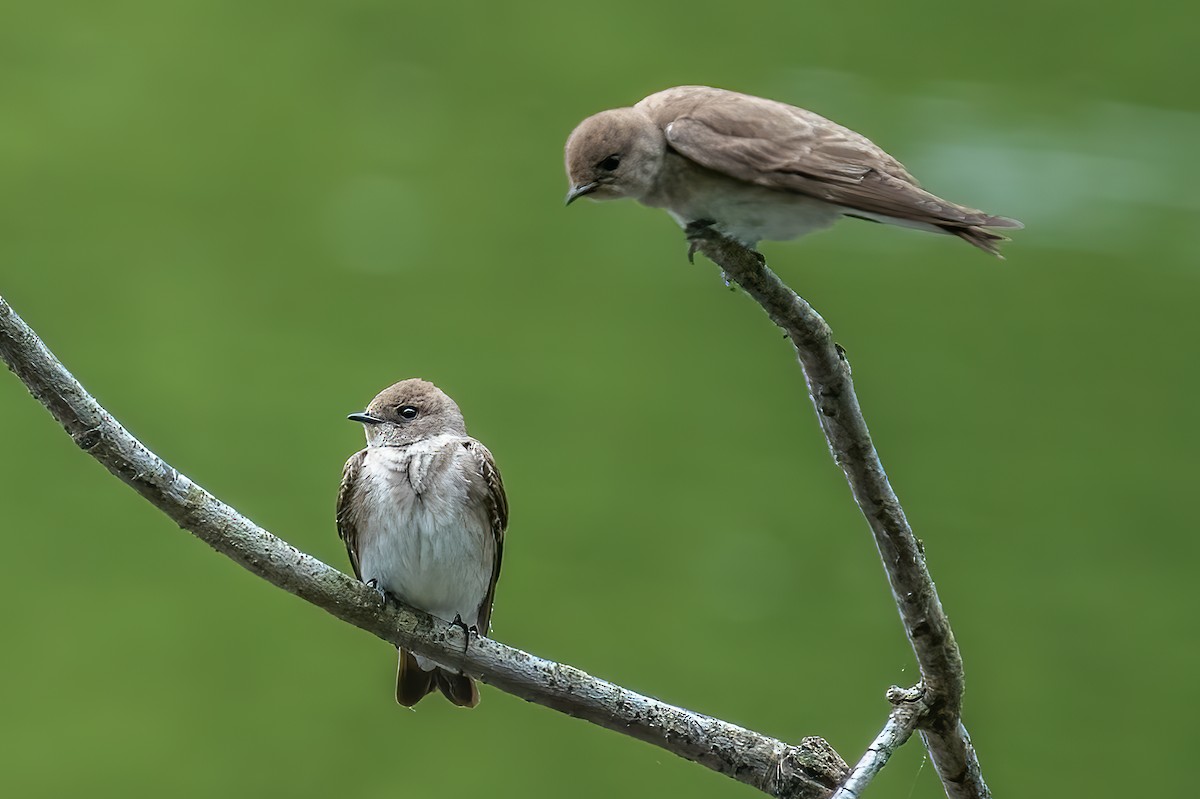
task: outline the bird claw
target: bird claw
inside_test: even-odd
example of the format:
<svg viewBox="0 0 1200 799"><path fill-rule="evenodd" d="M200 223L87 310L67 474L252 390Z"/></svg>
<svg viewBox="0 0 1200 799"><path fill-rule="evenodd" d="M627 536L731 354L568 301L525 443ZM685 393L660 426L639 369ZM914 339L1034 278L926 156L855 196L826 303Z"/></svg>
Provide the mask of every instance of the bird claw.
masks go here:
<svg viewBox="0 0 1200 799"><path fill-rule="evenodd" d="M398 597L380 585L378 579L374 578L363 582L379 595L382 605L386 607L389 604L399 605L404 603Z"/></svg>
<svg viewBox="0 0 1200 799"><path fill-rule="evenodd" d="M702 219L690 222L684 227L686 239L690 242L687 256L690 263L694 263L694 256L704 241L722 239L748 252L756 258L760 265L765 267L767 262L765 256L752 246L722 233L715 228L716 223L711 220Z"/></svg>
<svg viewBox="0 0 1200 799"><path fill-rule="evenodd" d="M452 621L450 625L462 629L465 637L463 654L465 654L469 648L470 640L472 636L478 637L479 633L476 625L470 625L469 627L461 617L461 614L457 613Z"/></svg>
<svg viewBox="0 0 1200 799"><path fill-rule="evenodd" d="M690 222L685 227L685 235L689 243L687 255L689 262L694 264L694 255L698 251L702 241L721 236L714 228L715 221L702 219Z"/></svg>

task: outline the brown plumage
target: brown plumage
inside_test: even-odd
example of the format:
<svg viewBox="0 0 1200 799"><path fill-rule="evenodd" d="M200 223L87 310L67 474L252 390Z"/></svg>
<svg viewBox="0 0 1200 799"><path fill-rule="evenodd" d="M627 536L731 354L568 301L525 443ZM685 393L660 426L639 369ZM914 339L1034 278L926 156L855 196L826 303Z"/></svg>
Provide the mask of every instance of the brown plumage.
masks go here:
<svg viewBox="0 0 1200 799"><path fill-rule="evenodd" d="M399 382L377 395L366 411L349 416L366 427L368 446L346 461L337 501L337 526L356 576L405 602L449 621L457 617L483 634L488 632L494 594L500 571L509 511L501 477L488 448L468 436L459 407L433 384L415 379ZM412 706L431 691L440 690L455 706L474 707L480 699L473 679L401 649L398 658L396 698L401 705Z"/></svg>
<svg viewBox="0 0 1200 799"><path fill-rule="evenodd" d="M566 146L566 163L571 186L568 202L582 195L606 200L629 196L649 206L666 208L680 223L707 222L751 247L762 239L789 239L826 226L842 215L954 235L998 257L997 243L1007 238L986 228L1021 228L1020 222L952 203L924 190L902 164L862 135L807 110L768 99L702 86L683 86L652 94L631 108L602 112L585 120L574 130Z"/></svg>

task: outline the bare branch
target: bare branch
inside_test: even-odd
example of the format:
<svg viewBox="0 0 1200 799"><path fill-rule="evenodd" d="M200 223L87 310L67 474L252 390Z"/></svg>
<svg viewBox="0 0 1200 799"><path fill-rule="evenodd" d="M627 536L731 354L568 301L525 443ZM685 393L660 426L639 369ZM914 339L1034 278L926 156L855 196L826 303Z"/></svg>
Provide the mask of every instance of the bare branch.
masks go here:
<svg viewBox="0 0 1200 799"><path fill-rule="evenodd" d="M853 387L849 363L822 317L766 267L759 255L705 228L691 226L692 251L701 251L762 306L772 321L787 333L797 352L819 420L834 459L846 475L855 500L871 527L903 624L919 665L926 709L918 724L934 765L950 799L986 799L991 795L982 777L977 757L959 717L965 681L961 656L925 563L921 544L914 535L874 448Z"/></svg>
<svg viewBox="0 0 1200 799"><path fill-rule="evenodd" d="M673 706L594 677L574 667L549 661L485 638L472 636L469 642L460 628L405 605L383 604L376 591L295 548L261 528L168 465L127 432L82 387L2 298L0 298L0 356L60 423L80 447L188 531L265 580L382 639L458 669L511 694L638 739L753 786L773 796L801 799L824 799L845 775L848 766L824 740L813 736L794 746L720 720Z"/></svg>

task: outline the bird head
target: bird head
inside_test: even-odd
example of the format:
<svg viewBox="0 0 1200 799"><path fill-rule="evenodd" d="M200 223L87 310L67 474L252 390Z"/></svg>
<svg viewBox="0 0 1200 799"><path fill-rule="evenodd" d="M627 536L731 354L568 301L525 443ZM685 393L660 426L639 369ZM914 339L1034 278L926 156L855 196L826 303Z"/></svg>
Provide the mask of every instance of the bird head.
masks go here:
<svg viewBox="0 0 1200 799"><path fill-rule="evenodd" d="M465 435L466 429L462 414L455 402L432 383L415 378L399 382L383 390L371 402L365 411L349 414L348 419L364 424L368 446L400 446L446 433Z"/></svg>
<svg viewBox="0 0 1200 799"><path fill-rule="evenodd" d="M622 108L602 112L586 119L576 127L566 142L565 161L570 187L566 200L567 204L585 195L598 200L626 198L641 199L653 189L661 170L666 150L666 140L662 131L645 113L633 108Z"/></svg>

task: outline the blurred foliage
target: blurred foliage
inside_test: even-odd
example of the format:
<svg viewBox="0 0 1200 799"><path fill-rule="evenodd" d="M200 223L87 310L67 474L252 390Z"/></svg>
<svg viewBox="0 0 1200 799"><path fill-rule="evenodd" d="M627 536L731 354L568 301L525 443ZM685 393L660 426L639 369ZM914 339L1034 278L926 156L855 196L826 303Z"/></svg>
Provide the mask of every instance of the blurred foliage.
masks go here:
<svg viewBox="0 0 1200 799"><path fill-rule="evenodd" d="M952 4L556 4L127 2L7 4L0 39L0 291L118 419L177 467L294 545L347 569L331 516L342 461L362 443L346 415L396 378L426 376L452 394L502 467L513 511L493 635L652 695L791 740L819 733L853 760L885 719L884 688L915 681L914 667L867 530L826 451L787 343L748 299L724 288L710 263L686 264L683 238L665 214L627 204L562 206L561 142L580 118L676 83L707 83L797 102L862 131L902 159L934 192L1027 222L999 263L954 240L849 221L797 244L766 246L772 265L826 316L849 353L875 440L929 558L968 663L967 721L996 795L1187 795L1192 789L1187 695L1200 663L1194 618L1197 317L1195 20L1095 4L1014 2L999 10ZM7 612L0 672L0 790L11 796L468 796L755 795L752 790L647 746L489 690L473 713L431 698L410 714L392 704L393 657L386 646L257 580L189 537L78 451L15 379L0 380L0 597ZM871 789L875 799L940 796L936 777L910 744ZM1093 765L1119 740L1113 765Z"/></svg>

